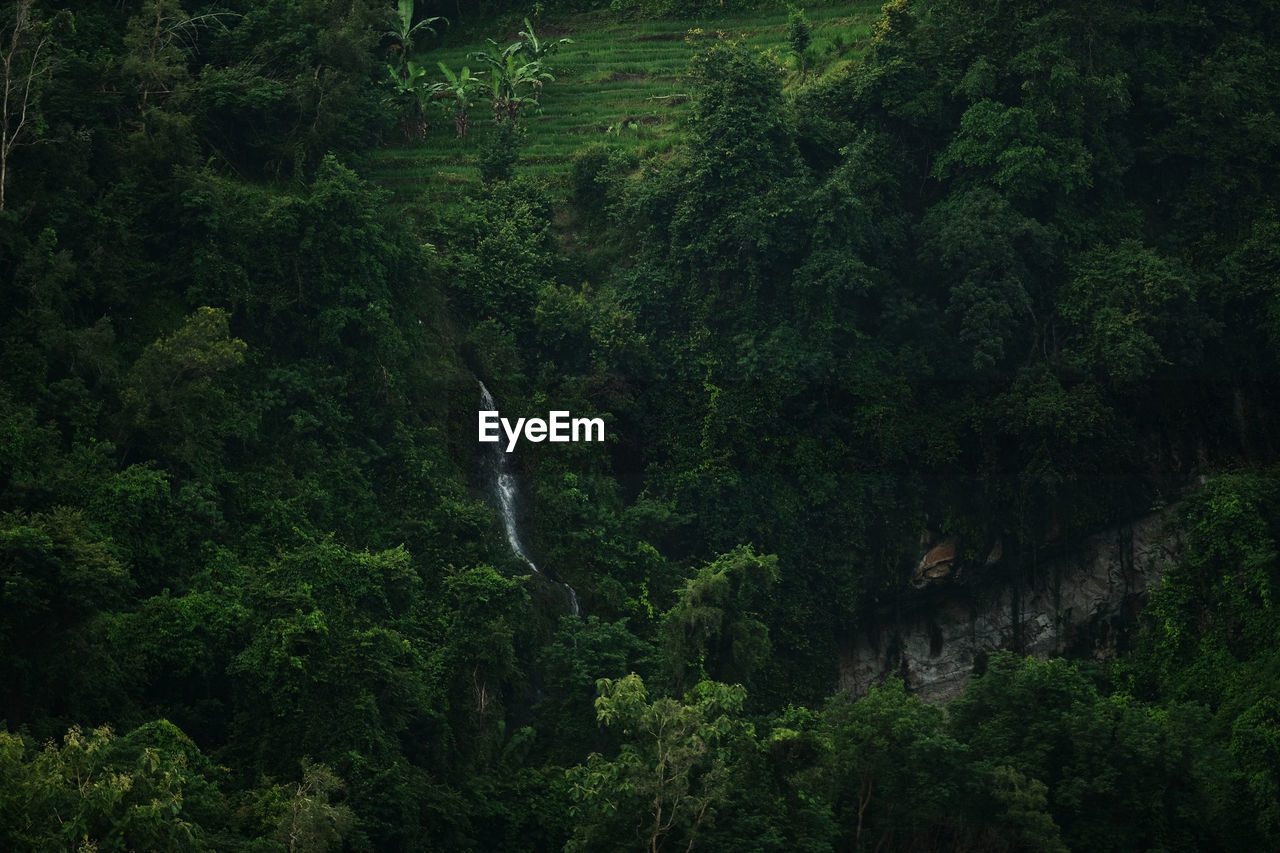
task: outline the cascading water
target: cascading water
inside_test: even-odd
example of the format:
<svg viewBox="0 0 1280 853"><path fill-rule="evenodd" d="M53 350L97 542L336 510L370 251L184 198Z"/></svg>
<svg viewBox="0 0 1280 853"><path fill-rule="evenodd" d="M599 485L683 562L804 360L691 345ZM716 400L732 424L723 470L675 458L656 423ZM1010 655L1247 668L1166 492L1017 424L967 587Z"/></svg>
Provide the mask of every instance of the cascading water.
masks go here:
<svg viewBox="0 0 1280 853"><path fill-rule="evenodd" d="M547 577L528 556L520 542L516 509L518 494L516 480L509 467L506 452L502 449L501 442L495 442L490 452L489 464L494 495L507 539L512 552L536 574ZM571 612L575 617L581 613L576 591L566 583L554 581L564 590ZM497 411L496 401L481 380L480 385L482 411Z"/></svg>

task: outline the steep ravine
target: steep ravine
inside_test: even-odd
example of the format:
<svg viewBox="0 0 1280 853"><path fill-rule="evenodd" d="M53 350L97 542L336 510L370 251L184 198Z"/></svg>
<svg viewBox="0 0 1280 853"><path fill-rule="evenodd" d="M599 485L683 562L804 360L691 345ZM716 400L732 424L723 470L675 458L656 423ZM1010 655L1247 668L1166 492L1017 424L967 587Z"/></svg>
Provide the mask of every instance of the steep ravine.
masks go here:
<svg viewBox="0 0 1280 853"><path fill-rule="evenodd" d="M1043 562L1015 588L1011 581L984 585L931 581L922 589L865 615L861 627L841 647L840 685L855 695L865 694L872 684L894 674L904 679L909 689L927 701L941 703L960 695L972 673L991 651L1009 649L1040 658L1063 655L1079 658L1107 659L1122 649L1151 588L1181 547L1175 532L1166 525L1172 509L1165 509L1090 536L1069 553Z"/></svg>

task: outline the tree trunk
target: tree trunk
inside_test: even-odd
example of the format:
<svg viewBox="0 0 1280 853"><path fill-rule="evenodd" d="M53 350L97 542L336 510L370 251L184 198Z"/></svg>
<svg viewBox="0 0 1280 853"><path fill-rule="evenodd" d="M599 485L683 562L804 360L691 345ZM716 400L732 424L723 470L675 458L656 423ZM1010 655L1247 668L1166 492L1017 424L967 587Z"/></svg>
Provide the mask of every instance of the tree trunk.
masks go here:
<svg viewBox="0 0 1280 853"><path fill-rule="evenodd" d="M31 20L31 10L34 0L19 0L15 7L12 31L2 61L3 85L3 102L0 108L0 212L5 208L8 160L21 141L28 122L28 114L33 98L33 84L52 67L52 59L40 57L48 45L49 38L46 31L32 46L25 72L14 68L23 52L25 39L41 22Z"/></svg>

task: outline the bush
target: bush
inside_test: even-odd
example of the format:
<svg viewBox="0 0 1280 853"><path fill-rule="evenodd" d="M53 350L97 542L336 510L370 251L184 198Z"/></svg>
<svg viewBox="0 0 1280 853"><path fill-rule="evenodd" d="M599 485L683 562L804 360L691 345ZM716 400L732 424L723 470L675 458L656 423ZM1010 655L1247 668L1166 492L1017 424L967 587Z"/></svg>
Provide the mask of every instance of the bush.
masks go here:
<svg viewBox="0 0 1280 853"><path fill-rule="evenodd" d="M514 122L504 122L495 126L480 149L478 166L481 179L485 184L512 180L524 133Z"/></svg>
<svg viewBox="0 0 1280 853"><path fill-rule="evenodd" d="M576 154L573 159L571 179L571 202L584 214L602 212L609 200L609 187L619 174L632 170L639 164L636 153L601 143L595 143Z"/></svg>

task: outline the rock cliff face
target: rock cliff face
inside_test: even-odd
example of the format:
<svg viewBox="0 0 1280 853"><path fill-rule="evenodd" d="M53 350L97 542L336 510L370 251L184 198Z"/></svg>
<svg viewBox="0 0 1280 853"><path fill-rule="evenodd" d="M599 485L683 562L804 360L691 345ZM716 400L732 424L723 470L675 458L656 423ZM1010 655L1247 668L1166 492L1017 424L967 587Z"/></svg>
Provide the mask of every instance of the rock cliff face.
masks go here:
<svg viewBox="0 0 1280 853"><path fill-rule="evenodd" d="M961 693L972 673L993 650L1010 649L1041 658L1064 656L1105 660L1124 648L1137 616L1165 566L1175 558L1181 543L1165 527L1171 511L1164 510L1091 536L1070 553L1042 562L1032 573L1020 572L1020 583L1009 581L985 586L940 582L867 615L863 628L847 641L840 656L840 686L858 696L866 693L872 684L894 674L904 679L909 689L929 702L945 702Z"/></svg>

